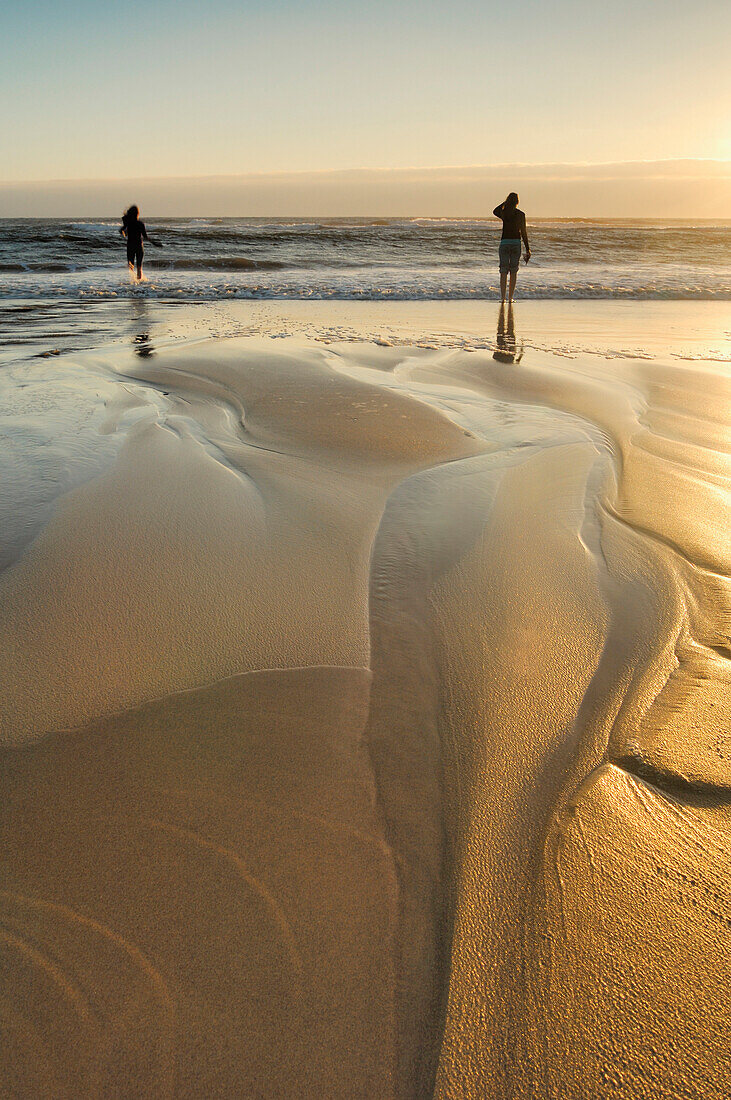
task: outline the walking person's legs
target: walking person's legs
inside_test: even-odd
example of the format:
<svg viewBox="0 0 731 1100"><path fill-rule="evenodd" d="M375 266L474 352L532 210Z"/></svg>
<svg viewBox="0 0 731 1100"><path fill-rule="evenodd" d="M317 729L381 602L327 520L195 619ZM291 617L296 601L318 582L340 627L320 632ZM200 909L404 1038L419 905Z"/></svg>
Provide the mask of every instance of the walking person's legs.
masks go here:
<svg viewBox="0 0 731 1100"><path fill-rule="evenodd" d="M128 248L127 255L128 266L131 276L134 276L136 266L136 276L138 281L142 279L143 248L133 249Z"/></svg>

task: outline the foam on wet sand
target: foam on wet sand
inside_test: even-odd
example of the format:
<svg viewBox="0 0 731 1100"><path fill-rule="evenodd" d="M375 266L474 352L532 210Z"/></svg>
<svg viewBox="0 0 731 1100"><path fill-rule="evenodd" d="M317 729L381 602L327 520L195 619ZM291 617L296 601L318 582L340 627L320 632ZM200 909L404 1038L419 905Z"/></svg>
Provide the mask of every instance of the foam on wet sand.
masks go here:
<svg viewBox="0 0 731 1100"><path fill-rule="evenodd" d="M14 563L0 576L2 792L5 1093L18 1096L557 1097L707 1097L723 1094L731 1081L729 832L731 800L727 380L714 364L528 353L516 364L481 350L246 338L173 346L144 358L115 351L78 360L78 378L98 378L100 459L47 509L14 520Z"/></svg>

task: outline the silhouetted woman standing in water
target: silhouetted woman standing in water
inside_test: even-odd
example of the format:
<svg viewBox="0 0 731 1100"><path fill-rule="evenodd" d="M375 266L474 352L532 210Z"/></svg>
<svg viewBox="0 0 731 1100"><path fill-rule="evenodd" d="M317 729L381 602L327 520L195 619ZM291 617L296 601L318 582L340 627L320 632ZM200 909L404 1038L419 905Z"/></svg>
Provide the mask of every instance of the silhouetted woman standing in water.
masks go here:
<svg viewBox="0 0 731 1100"><path fill-rule="evenodd" d="M126 237L127 243L127 260L131 274L136 264L137 276L138 281L142 279L142 268L144 251L143 240L148 240L157 247L163 247L159 241L148 236L144 222L139 219L139 208L135 205L131 205L122 217L122 224L119 231L122 236Z"/></svg>
<svg viewBox="0 0 731 1100"><path fill-rule="evenodd" d="M509 292L509 302L513 301L521 252L521 238L525 245L525 263L529 261L531 254L528 240L525 213L518 209L519 196L513 191L492 213L503 221L502 236L499 249L501 299L505 303L507 280L510 275Z"/></svg>

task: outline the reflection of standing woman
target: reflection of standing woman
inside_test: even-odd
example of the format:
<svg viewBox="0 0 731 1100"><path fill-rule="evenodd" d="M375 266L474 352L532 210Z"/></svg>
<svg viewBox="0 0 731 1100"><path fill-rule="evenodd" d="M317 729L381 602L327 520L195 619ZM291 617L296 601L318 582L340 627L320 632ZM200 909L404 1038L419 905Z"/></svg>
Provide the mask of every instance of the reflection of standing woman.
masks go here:
<svg viewBox="0 0 731 1100"><path fill-rule="evenodd" d="M505 302L508 273L510 275L509 294L509 302L513 300L521 251L521 237L525 245L525 263L529 261L531 254L527 234L525 213L518 209L519 196L512 191L502 203L494 209L493 214L502 220L503 226L499 251L501 300Z"/></svg>
<svg viewBox="0 0 731 1100"><path fill-rule="evenodd" d="M144 222L139 219L139 208L133 204L123 215L119 233L127 239L127 260L131 273L136 265L138 281L142 279L142 267L144 251L143 240L148 240L157 247L163 247L160 242L148 236Z"/></svg>
<svg viewBox="0 0 731 1100"><path fill-rule="evenodd" d="M508 304L507 319L507 327L506 327L505 304L501 303L498 320L496 345L493 356L496 361L508 364L515 364L520 363L523 353L522 343L518 349L515 332L515 324L512 303Z"/></svg>

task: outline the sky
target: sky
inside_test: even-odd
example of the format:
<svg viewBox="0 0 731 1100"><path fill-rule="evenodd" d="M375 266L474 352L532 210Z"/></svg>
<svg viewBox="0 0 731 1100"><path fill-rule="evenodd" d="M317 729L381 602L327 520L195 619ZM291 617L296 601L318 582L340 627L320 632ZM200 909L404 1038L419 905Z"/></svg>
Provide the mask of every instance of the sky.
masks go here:
<svg viewBox="0 0 731 1100"><path fill-rule="evenodd" d="M481 167L334 170L213 176L0 183L0 217L106 217L135 201L145 216L294 216L303 217L354 216L484 217L512 189L517 189L530 219L542 217L686 218L731 220L731 161L683 160L592 165L509 165Z"/></svg>
<svg viewBox="0 0 731 1100"><path fill-rule="evenodd" d="M586 165L690 159L731 160L731 82L727 58L731 29L731 5L725 0L605 0L515 0L510 4L469 0L212 0L204 5L198 0L76 0L73 5L57 0L0 1L0 98L12 107L0 113L0 183L18 181L158 179L239 175L509 165Z"/></svg>

